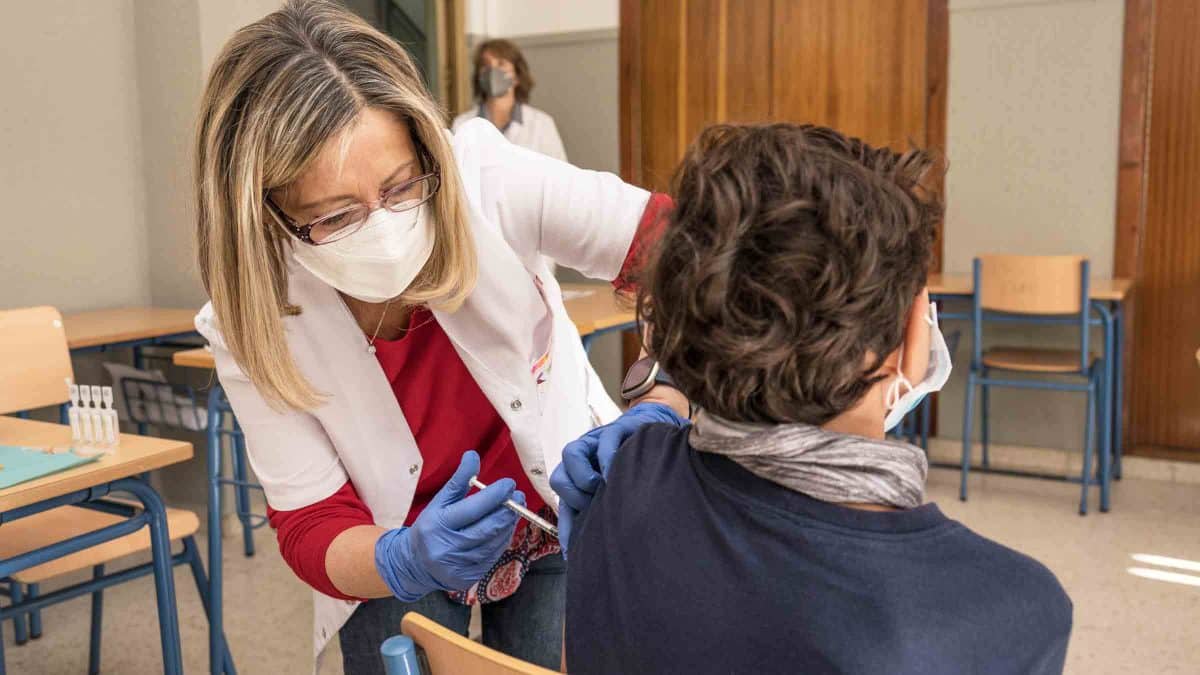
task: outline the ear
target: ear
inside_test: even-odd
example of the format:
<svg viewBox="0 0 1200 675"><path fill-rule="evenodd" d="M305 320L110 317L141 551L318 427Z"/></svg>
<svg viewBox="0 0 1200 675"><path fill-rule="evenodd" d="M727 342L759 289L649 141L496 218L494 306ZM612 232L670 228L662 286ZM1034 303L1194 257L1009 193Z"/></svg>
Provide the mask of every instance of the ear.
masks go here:
<svg viewBox="0 0 1200 675"><path fill-rule="evenodd" d="M928 321L929 313L929 296L927 286L916 296L908 314L904 342L900 349L902 356L901 367L908 380L915 384L925 376L928 367L931 337L931 327Z"/></svg>

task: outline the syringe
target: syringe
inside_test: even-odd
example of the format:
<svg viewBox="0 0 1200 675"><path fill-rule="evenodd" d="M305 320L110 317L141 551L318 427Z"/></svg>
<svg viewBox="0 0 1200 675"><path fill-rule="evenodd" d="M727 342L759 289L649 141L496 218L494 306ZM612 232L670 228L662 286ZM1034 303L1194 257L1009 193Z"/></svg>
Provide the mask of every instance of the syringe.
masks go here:
<svg viewBox="0 0 1200 675"><path fill-rule="evenodd" d="M557 538L558 536L558 531L556 527L532 511L511 499L504 501L504 506L546 532ZM470 484L475 487L482 490L488 487L487 485L478 480L477 476L473 476L470 480Z"/></svg>

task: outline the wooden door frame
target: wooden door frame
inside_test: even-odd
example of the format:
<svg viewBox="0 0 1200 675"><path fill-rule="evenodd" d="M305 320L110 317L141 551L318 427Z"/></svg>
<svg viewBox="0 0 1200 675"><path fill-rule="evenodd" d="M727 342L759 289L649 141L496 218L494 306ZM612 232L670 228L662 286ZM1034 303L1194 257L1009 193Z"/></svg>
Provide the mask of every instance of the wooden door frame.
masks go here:
<svg viewBox="0 0 1200 675"><path fill-rule="evenodd" d="M1142 267L1143 236L1146 224L1151 82L1153 62L1153 25L1155 0L1125 0L1125 11L1122 63L1122 80L1118 146L1118 166L1114 240L1113 276L1133 279L1135 294ZM1137 384L1132 377L1124 377L1126 384L1118 411L1122 418L1122 445L1136 455L1129 407L1133 391ZM1125 303L1123 363L1127 374L1136 355L1132 329L1136 310L1136 295L1131 295Z"/></svg>
<svg viewBox="0 0 1200 675"><path fill-rule="evenodd" d="M642 45L641 26L642 5L640 0L620 0L619 13L619 97L618 122L620 175L623 180L634 185L642 185L641 108L641 49ZM635 330L622 333L622 372L626 372L639 357L642 349L642 340Z"/></svg>
<svg viewBox="0 0 1200 675"><path fill-rule="evenodd" d="M641 23L642 5L640 0L620 0L619 13L619 97L618 121L620 176L627 182L637 185L642 183L641 130L642 113L641 108Z"/></svg>

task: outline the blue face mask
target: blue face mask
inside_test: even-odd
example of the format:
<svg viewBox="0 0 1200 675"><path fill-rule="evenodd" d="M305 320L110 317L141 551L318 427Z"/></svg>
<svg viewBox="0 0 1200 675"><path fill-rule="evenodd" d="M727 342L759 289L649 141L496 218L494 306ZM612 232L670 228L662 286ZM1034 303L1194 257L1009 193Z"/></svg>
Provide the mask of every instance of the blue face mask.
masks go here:
<svg viewBox="0 0 1200 675"><path fill-rule="evenodd" d="M942 390L952 370L951 356L937 321L936 304L930 303L930 314L925 319L930 325L930 358L926 373L922 380L914 386L903 373L898 362L896 379L889 385L885 400L888 410L884 423L884 432L890 431L930 393Z"/></svg>

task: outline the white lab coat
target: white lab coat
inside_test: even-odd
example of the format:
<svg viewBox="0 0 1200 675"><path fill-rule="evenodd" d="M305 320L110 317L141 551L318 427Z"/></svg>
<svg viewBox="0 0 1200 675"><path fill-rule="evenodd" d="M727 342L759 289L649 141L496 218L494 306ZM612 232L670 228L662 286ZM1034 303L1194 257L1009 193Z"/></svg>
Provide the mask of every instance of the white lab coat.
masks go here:
<svg viewBox="0 0 1200 675"><path fill-rule="evenodd" d="M503 131L504 136L513 143L562 161L567 161L565 150L554 120L550 115L526 103L517 103L514 109L512 120ZM456 132L468 121L483 117L481 104L457 116L453 122L452 129Z"/></svg>
<svg viewBox="0 0 1200 675"><path fill-rule="evenodd" d="M454 313L435 312L435 316L480 387L508 427L528 480L548 504L558 504L547 479L560 461L563 446L591 428L620 415L588 361L577 333L565 310L559 285L544 267L543 252L593 278L611 280L619 273L649 194L606 173L583 170L512 145L489 123L482 120L462 125L452 142L464 189L479 262L479 281L463 306ZM329 399L313 412L276 412L264 402L225 347L210 304L197 315L196 327L212 344L218 375L247 438L249 459L273 509L293 510L326 498L350 479L380 526L393 528L404 524L423 465L422 455L381 367L367 350L364 335L334 289L315 278L289 256L289 300L303 309L301 315L285 317L288 348L304 376ZM314 647L316 656L350 616L357 604L315 593ZM549 376L539 386L530 371L533 361L550 350Z"/></svg>

